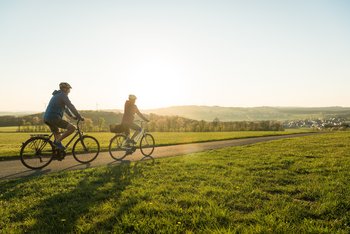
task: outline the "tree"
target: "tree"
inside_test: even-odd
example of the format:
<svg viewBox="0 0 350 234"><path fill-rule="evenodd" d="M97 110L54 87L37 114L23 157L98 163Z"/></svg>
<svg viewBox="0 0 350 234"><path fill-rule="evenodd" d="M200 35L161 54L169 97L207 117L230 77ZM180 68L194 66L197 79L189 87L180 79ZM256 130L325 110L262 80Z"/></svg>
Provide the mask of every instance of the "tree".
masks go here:
<svg viewBox="0 0 350 234"><path fill-rule="evenodd" d="M220 122L219 118L216 117L215 119L214 117L213 124L215 128L219 123Z"/></svg>
<svg viewBox="0 0 350 234"><path fill-rule="evenodd" d="M39 131L40 118L37 116L36 116L32 118L32 122L34 126L34 131Z"/></svg>
<svg viewBox="0 0 350 234"><path fill-rule="evenodd" d="M98 121L98 125L99 131L102 131L105 125L105 121L106 122L104 118L103 117L99 117Z"/></svg>
<svg viewBox="0 0 350 234"><path fill-rule="evenodd" d="M86 132L91 131L93 130L93 123L92 119L86 118L85 118L84 122L82 123L84 123L82 127L83 129L83 131L88 131Z"/></svg>

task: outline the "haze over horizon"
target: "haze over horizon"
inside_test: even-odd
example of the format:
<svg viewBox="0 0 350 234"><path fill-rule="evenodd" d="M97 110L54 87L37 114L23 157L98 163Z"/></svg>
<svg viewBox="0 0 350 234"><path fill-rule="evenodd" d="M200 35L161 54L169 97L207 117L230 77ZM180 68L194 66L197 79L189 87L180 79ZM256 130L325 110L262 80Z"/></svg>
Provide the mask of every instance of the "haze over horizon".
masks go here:
<svg viewBox="0 0 350 234"><path fill-rule="evenodd" d="M61 81L69 82L73 87L69 98L79 110L122 109L129 92L138 96L137 106L141 109L153 109L172 106L193 105L235 107L257 107L261 106L284 107L313 107L350 106L350 13L350 2L341 0L329 1L279 1L275 0L261 1L175 1L99 1L61 1L57 2L33 1L0 1L0 75L2 83L0 87L0 112L15 111L44 111L53 91Z"/></svg>
<svg viewBox="0 0 350 234"><path fill-rule="evenodd" d="M163 110L170 110L186 108L194 108L196 107L201 108L205 108L208 110L212 109L210 108L232 109L230 108L237 109L241 109L239 108L248 109L271 108L282 109L304 109L308 110L315 109L330 109L334 108L337 109L341 108L346 109L350 109L350 105L349 107L345 106L312 106L308 107L296 106L253 106L249 107L245 106L221 106L213 105L215 106L194 105L183 105L179 106L172 106L156 108L151 108L147 109L143 108L140 108L140 110L145 112L146 113L154 113L151 111L160 112ZM4 113L9 114L34 114L41 113L45 111L44 109L40 110L32 110L10 111L0 111L0 115L3 115ZM113 108L109 109L81 109L80 111L118 111L123 112L123 108ZM176 115L182 115L180 114L173 114Z"/></svg>

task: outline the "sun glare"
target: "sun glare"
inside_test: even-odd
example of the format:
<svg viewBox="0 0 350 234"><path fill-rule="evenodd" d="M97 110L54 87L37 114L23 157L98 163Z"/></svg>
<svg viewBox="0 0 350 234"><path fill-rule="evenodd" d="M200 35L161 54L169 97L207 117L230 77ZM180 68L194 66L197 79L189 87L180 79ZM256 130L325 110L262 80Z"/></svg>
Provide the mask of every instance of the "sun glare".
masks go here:
<svg viewBox="0 0 350 234"><path fill-rule="evenodd" d="M185 103L187 96L189 87L183 72L183 65L177 61L168 57L168 60L166 56L156 55L148 55L136 60L132 65L131 63L125 74L127 81L122 92L122 95L126 96L130 93L135 94L138 98L139 108L145 109L163 107L175 104L181 102Z"/></svg>

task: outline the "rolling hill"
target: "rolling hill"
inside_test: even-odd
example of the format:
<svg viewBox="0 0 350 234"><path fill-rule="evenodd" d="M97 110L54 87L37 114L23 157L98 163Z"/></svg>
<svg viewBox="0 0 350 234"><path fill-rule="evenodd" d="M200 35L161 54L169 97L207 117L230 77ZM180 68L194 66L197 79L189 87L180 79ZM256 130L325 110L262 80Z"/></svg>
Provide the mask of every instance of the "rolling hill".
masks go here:
<svg viewBox="0 0 350 234"><path fill-rule="evenodd" d="M312 119L336 117L341 117L350 118L350 107L246 107L248 108L240 107L231 107L209 106L174 106L172 107L148 110L143 111L146 113L154 113L160 115L176 115L192 119L199 120L212 121L217 118L221 121L246 121L269 120L278 120L280 121L289 120Z"/></svg>

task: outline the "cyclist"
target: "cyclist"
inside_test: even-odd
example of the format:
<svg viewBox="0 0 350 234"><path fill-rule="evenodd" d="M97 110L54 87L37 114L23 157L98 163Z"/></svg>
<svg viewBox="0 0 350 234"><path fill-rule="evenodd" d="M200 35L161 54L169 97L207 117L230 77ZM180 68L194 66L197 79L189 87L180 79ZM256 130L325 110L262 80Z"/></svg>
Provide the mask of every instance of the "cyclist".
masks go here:
<svg viewBox="0 0 350 234"><path fill-rule="evenodd" d="M62 119L64 112L69 116L75 119L79 119L83 121L83 119L69 99L68 96L72 88L67 82L63 82L59 84L59 90L55 90L52 94L53 96L50 101L45 112L44 117L44 122L49 126L55 137L54 144L57 148L61 150L65 150L65 148L62 144L61 141L70 135L75 131L76 127L70 123ZM61 134L59 132L59 128L66 129L66 131Z"/></svg>
<svg viewBox="0 0 350 234"><path fill-rule="evenodd" d="M128 99L125 103L124 110L124 114L122 120L122 125L126 128L126 132L128 139L128 143L136 144L135 143L134 139L141 131L141 127L134 123L134 115L136 114L145 121L149 122L149 120L145 117L144 117L135 104L136 100L137 99L135 95L130 94L129 97L129 101ZM129 137L130 133L130 129L136 130L131 138L131 140Z"/></svg>

